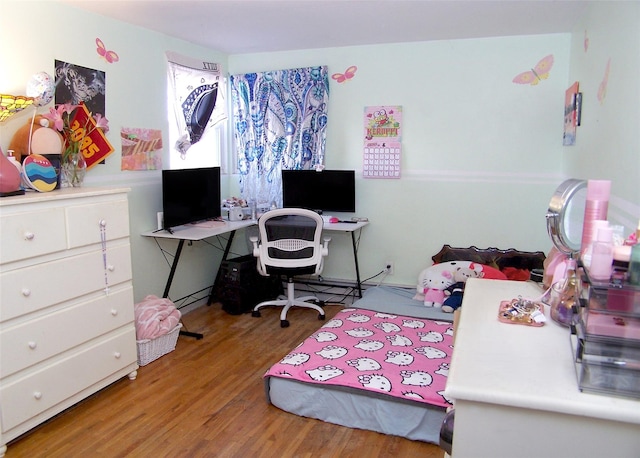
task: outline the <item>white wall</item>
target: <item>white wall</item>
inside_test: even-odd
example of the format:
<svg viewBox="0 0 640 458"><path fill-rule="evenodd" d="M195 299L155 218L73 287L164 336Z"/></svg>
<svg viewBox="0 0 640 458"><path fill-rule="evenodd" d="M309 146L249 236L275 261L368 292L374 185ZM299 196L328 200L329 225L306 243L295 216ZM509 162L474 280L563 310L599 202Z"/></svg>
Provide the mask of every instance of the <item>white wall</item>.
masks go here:
<svg viewBox="0 0 640 458"><path fill-rule="evenodd" d="M363 108L372 105L402 105L404 124L401 180L375 180L359 178L357 183L357 215L369 217L371 224L363 232L360 247L363 277L378 273L385 260L395 261L395 276L387 277L386 282L413 285L420 270L432 263L430 258L444 243L460 246L498 247L548 251L550 245L545 226L545 215L550 197L562 178L563 99L568 79L570 34L548 35L366 46L229 56L229 69L232 74L320 64L328 65L330 74L343 71L352 64L358 67L355 77L343 84L331 81L326 156L327 168L356 169L360 178L362 170ZM334 237L325 276L353 277L347 237ZM549 78L536 86L515 85L512 80L518 73L528 70L549 53L556 59Z"/></svg>
<svg viewBox="0 0 640 458"><path fill-rule="evenodd" d="M29 18L26 30L23 21L7 21L0 29L0 91L20 94L32 74L43 70L53 74L54 58L107 72L107 115L112 129L108 136L116 150L105 163L88 172L87 185L119 184L129 186L135 297L162 293L169 266L154 241L136 235L154 227L161 204L159 172L120 172L120 127L161 128L167 141L165 89L165 50L220 63L233 73L323 64L332 72L343 72L350 64L359 66L355 77L346 84L331 82L326 166L362 170L362 109L370 104L402 105L404 110L403 167L401 180L357 180L358 214L371 218L359 244L362 278L378 272L383 261L394 260L396 273L386 283L414 285L418 273L443 244L510 247L547 251L550 246L543 217L554 189L568 175L607 177L605 165L609 163L594 146L608 137L616 146L607 153L620 155L631 167L612 171L614 200L625 209L626 220L638 219L638 205L638 87L633 82L639 66L637 5L592 11L584 21L590 30L593 56L601 54L599 36L612 54L611 88L603 109L608 115L593 122L587 118L596 112L585 104L586 125L579 128L576 148L562 148L564 90L577 78L585 89L600 82L601 63L594 57L594 69L579 66L575 53L584 30L564 34L321 49L290 52L229 56L130 25L82 12L59 2L2 1L3 16ZM218 248L201 243L186 247L172 294L173 298L211 283L221 253ZM336 234L325 272L326 277L354 279L349 238ZM530 68L547 53L556 57L549 79L536 86L520 86L510 82L515 75ZM14 131L28 120L26 113L0 126L0 146L5 150ZM98 58L94 42L97 36L120 55L120 61L111 65ZM222 181L230 196L239 193L235 175ZM233 254L246 253L245 240L239 236ZM589 169L578 168L582 158L588 159ZM176 243L168 241L162 246L170 252ZM613 93L620 90L629 96L628 100Z"/></svg>
<svg viewBox="0 0 640 458"><path fill-rule="evenodd" d="M577 130L576 146L566 147L564 153L564 168L567 174L579 178L607 179L612 181L612 200L610 204L609 219L623 225L630 231L636 228L640 214L640 86L637 79L640 72L640 2L616 2L613 8L611 2L594 2L572 33L570 76L570 82L578 81L583 95L582 124ZM606 65L609 58L611 62L606 94L602 103L598 99L598 90L604 79ZM585 51L585 36L589 45Z"/></svg>

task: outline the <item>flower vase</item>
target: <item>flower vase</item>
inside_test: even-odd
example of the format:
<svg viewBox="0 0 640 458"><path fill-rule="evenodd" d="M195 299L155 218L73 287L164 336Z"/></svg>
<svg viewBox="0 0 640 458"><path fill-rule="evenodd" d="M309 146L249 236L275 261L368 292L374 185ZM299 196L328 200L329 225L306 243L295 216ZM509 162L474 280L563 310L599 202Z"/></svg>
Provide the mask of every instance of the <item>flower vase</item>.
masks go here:
<svg viewBox="0 0 640 458"><path fill-rule="evenodd" d="M85 159L81 153L76 153L68 156L63 162L61 167L63 180L63 186L68 187L78 187L82 186L86 174L87 166Z"/></svg>

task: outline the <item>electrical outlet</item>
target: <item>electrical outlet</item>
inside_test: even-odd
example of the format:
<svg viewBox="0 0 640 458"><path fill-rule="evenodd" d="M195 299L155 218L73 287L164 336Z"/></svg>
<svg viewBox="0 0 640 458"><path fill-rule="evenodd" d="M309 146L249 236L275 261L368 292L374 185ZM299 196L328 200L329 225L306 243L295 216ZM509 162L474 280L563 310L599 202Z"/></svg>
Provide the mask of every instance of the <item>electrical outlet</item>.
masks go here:
<svg viewBox="0 0 640 458"><path fill-rule="evenodd" d="M389 275L393 275L394 271L394 263L391 261L386 261L384 265L384 272L388 274Z"/></svg>

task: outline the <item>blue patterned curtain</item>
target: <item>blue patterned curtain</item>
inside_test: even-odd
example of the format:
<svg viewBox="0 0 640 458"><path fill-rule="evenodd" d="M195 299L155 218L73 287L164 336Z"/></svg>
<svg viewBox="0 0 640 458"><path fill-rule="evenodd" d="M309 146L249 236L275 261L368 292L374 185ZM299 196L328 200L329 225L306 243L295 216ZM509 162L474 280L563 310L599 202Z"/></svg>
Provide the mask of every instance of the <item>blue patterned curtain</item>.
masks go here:
<svg viewBox="0 0 640 458"><path fill-rule="evenodd" d="M282 203L281 169L309 169L324 164L329 86L327 66L255 73L231 75L231 83L234 123L234 132L237 152L241 194L244 199L255 199L259 204L275 202L280 207Z"/></svg>

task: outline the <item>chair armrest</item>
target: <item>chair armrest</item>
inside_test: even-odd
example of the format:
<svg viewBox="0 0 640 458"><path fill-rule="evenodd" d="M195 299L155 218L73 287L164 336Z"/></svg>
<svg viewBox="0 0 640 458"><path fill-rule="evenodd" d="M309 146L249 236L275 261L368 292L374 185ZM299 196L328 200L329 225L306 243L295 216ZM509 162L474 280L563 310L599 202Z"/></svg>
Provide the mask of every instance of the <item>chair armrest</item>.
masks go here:
<svg viewBox="0 0 640 458"><path fill-rule="evenodd" d="M328 246L331 239L330 237L323 237L323 241L322 254L323 256L327 256L328 254Z"/></svg>
<svg viewBox="0 0 640 458"><path fill-rule="evenodd" d="M252 242L253 246L253 251L252 253L254 257L259 257L259 253L258 238L257 236L250 236L249 239Z"/></svg>

